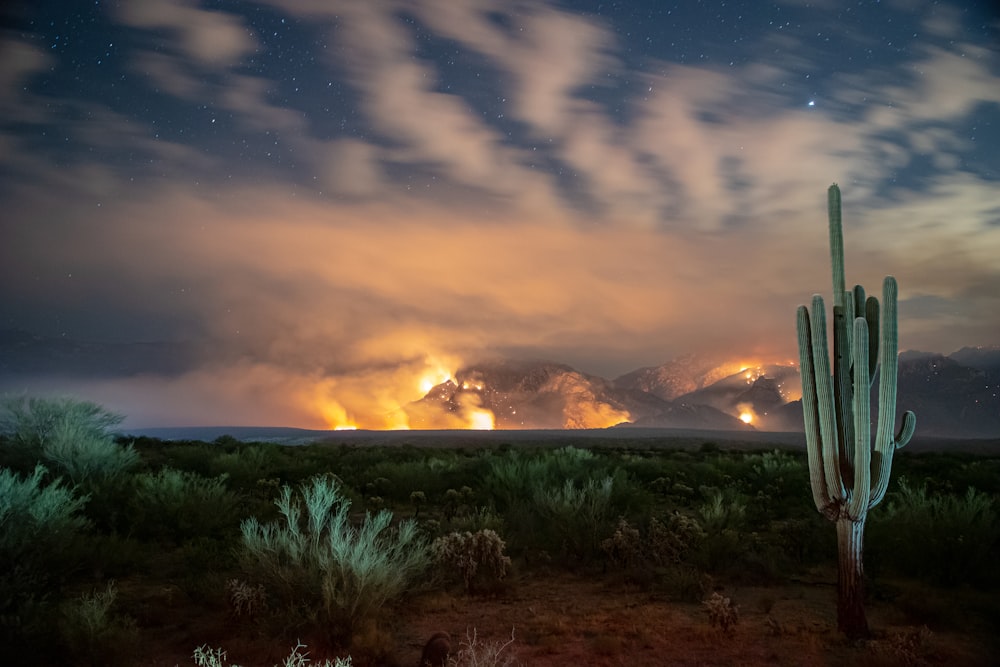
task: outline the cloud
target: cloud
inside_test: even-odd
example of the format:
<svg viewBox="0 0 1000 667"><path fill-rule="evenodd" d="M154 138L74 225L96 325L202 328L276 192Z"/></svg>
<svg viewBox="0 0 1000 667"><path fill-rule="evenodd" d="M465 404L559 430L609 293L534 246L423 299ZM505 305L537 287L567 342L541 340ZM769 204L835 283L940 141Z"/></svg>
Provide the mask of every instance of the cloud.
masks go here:
<svg viewBox="0 0 1000 667"><path fill-rule="evenodd" d="M200 9L188 0L145 0L141 2L125 2L117 7L116 14L123 23L132 27L155 31L164 31L176 39L178 49L204 66L211 67L227 66L235 64L245 55L253 51L255 44L253 36L244 23L231 14Z"/></svg>
<svg viewBox="0 0 1000 667"><path fill-rule="evenodd" d="M647 56L638 66L610 25L555 4L487 1L341 2L274 0L272 10L294 13L335 49L315 50L310 81L343 79L344 94L285 99L280 72L243 66L265 44L244 17L183 2L124 3L112 16L147 40L127 51L127 73L141 73L140 93L184 111L174 129L103 99L40 92L32 86L58 60L26 38L4 37L0 62L0 164L5 172L0 292L11 322L50 323L53 315L150 337L198 338L212 354L210 364L173 381L143 378L90 387L127 404L149 425L171 411L137 404L135 395L155 395L193 420L386 426L413 417L400 407L419 397L421 380L492 354L553 358L606 377L694 351L794 359L793 310L814 292L829 292L825 190L835 180L844 191L848 278L875 292L886 273L901 280L901 347L940 350L993 342L1000 327L1000 248L995 175L973 171L966 159L977 146L963 126L978 112L1000 104L993 52L963 42L947 45L958 18L943 12L925 20L937 41L915 43L908 55L879 66L855 63L827 80L815 107L793 100L784 85L818 64L820 48L789 34L767 37L765 57L732 64L684 65ZM478 87L470 94L445 58L429 54L429 41L445 43ZM348 134L330 130L331 105L357 128Z"/></svg>

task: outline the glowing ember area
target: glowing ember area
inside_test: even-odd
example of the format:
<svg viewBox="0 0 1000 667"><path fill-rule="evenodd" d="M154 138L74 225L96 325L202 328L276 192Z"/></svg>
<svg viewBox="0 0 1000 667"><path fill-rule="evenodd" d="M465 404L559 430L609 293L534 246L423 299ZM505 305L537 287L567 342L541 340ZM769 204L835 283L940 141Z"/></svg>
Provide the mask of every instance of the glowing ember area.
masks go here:
<svg viewBox="0 0 1000 667"><path fill-rule="evenodd" d="M744 423L749 425L753 423L757 420L757 416L751 404L747 403L739 403L736 407L738 414L738 418Z"/></svg>
<svg viewBox="0 0 1000 667"><path fill-rule="evenodd" d="M419 388L422 395L426 394L434 387L453 379L453 373L443 366L438 366L424 374L420 379L419 384Z"/></svg>
<svg viewBox="0 0 1000 667"><path fill-rule="evenodd" d="M427 357L409 364L374 373L368 372L355 377L343 376L318 382L311 392L313 409L322 423L315 426L331 430L352 430L467 429L486 430L495 428L496 421L493 412L483 406L480 393L484 388L483 382L465 382L460 394L451 405L425 399L460 389L453 370L462 364L459 359L442 355Z"/></svg>
<svg viewBox="0 0 1000 667"><path fill-rule="evenodd" d="M493 430L495 427L495 418L491 411L483 409L477 409L470 412L469 429L480 430Z"/></svg>

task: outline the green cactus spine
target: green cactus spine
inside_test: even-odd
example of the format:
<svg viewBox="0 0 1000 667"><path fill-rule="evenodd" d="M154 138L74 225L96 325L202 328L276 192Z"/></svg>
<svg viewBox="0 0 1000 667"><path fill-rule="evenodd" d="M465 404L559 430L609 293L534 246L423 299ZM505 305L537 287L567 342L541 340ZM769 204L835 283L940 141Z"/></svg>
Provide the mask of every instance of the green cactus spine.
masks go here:
<svg viewBox="0 0 1000 667"><path fill-rule="evenodd" d="M817 510L838 526L838 627L852 639L869 636L864 604L862 548L867 512L884 498L889 481L893 452L907 443L915 430L915 415L907 410L898 433L893 434L896 406L898 356L897 305L897 282L891 275L884 278L881 313L877 297L865 297L865 289L859 285L849 292L845 288L840 188L834 183L828 190L830 244L833 273L833 366L831 370L823 296L813 295L811 315L808 306L798 307L797 326L803 396L802 401L812 494ZM872 444L870 394L877 373L879 385L878 419Z"/></svg>

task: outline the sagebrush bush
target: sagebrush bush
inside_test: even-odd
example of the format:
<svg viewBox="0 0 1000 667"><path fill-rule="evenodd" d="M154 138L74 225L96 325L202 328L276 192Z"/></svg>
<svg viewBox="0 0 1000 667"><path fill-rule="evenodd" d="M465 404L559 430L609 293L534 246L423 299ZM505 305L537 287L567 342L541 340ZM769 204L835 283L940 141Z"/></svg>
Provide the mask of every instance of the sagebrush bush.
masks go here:
<svg viewBox="0 0 1000 667"><path fill-rule="evenodd" d="M460 642L459 650L455 654L448 656L447 667L515 667L521 664L515 657L507 652L510 647L514 642L514 633L512 628L510 640L504 641L485 641L478 638L477 631L474 627L471 631L467 630L465 639Z"/></svg>
<svg viewBox="0 0 1000 667"><path fill-rule="evenodd" d="M30 631L30 612L42 609L51 595L78 565L78 544L80 536L90 523L80 513L88 498L62 485L60 479L43 486L47 470L39 464L32 474L22 477L7 469L0 469L0 564L0 635L18 636Z"/></svg>
<svg viewBox="0 0 1000 667"><path fill-rule="evenodd" d="M416 585L417 578L426 571L431 561L429 548L413 520L404 520L394 526L391 511L366 514L358 527L349 521L350 501L342 495L339 486L330 477L318 476L300 486L298 495L286 485L275 503L281 516L278 521L262 524L255 517L242 522L241 562L251 582L263 584L269 596L285 610L303 615L302 622L324 628L338 641L348 640L361 621L372 618L386 602L400 597Z"/></svg>
<svg viewBox="0 0 1000 667"><path fill-rule="evenodd" d="M999 579L995 567L1000 551L1000 516L995 498L971 487L962 495L928 492L926 486L912 486L904 479L900 479L898 489L888 495L883 510L872 514L869 542L879 566L892 568L904 574L922 577L939 584L953 584L960 581L975 583L996 583Z"/></svg>
<svg viewBox="0 0 1000 667"><path fill-rule="evenodd" d="M103 590L95 590L68 601L62 604L59 628L61 637L69 655L74 656L74 664L107 667L118 664L127 664L137 646L138 632L134 619L128 616L114 612L114 606L117 599L117 587L112 579Z"/></svg>
<svg viewBox="0 0 1000 667"><path fill-rule="evenodd" d="M239 520L238 513L239 497L227 489L225 474L214 478L207 478L195 473L168 468L164 468L155 473L142 473L134 477L130 509L131 529L135 535L147 539L158 539L178 543L200 537L214 537L236 533Z"/></svg>
<svg viewBox="0 0 1000 667"><path fill-rule="evenodd" d="M3 400L0 404L0 429L10 437L12 442L26 454L47 462L66 474L76 483L114 478L134 466L140 458L131 445L122 446L116 442L111 429L121 423L124 418L93 403L67 398L16 397Z"/></svg>
<svg viewBox="0 0 1000 667"><path fill-rule="evenodd" d="M746 522L746 503L744 497L740 494L726 493L713 488L707 490L706 502L699 508L702 524L707 532L720 531L727 529L738 531L744 529Z"/></svg>
<svg viewBox="0 0 1000 667"><path fill-rule="evenodd" d="M293 648L291 652L282 662L280 667L305 667L309 665L316 667L352 667L352 660L350 656L332 660L327 659L322 662L312 662L308 657L308 653L304 651L306 645L299 643ZM206 644L195 649L192 656L197 667L239 667L239 665L226 663L228 656L226 651L220 648L212 648Z"/></svg>
<svg viewBox="0 0 1000 667"><path fill-rule="evenodd" d="M231 579L227 581L228 600L234 616L251 618L256 616L267 609L267 595L264 587L261 583L253 586L239 579Z"/></svg>
<svg viewBox="0 0 1000 667"><path fill-rule="evenodd" d="M607 533L616 509L612 501L616 479L610 475L600 480L590 479L579 485L569 478L560 486L543 487L536 489L532 497L536 514L546 522L541 529L560 540L562 549L566 554L579 558L587 558L597 552L602 536Z"/></svg>
<svg viewBox="0 0 1000 667"><path fill-rule="evenodd" d="M476 575L487 568L496 580L502 580L506 575L512 560L504 553L506 546L504 540L492 529L481 529L474 533L468 532L453 532L438 538L431 544L431 551L439 565L456 572L462 577L467 592L471 592Z"/></svg>

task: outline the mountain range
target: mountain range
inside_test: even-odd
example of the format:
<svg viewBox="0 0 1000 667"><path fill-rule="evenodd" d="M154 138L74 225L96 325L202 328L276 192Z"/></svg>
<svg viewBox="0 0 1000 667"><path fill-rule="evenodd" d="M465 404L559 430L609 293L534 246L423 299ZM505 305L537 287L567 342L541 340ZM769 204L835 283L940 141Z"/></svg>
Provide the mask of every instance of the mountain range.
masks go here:
<svg viewBox="0 0 1000 667"><path fill-rule="evenodd" d="M745 431L802 431L802 416L797 365L789 363L746 364L687 354L659 366L640 368L610 380L553 361L502 359L479 362L457 371L454 377L430 389L424 397L404 407L412 428L432 427L432 416L442 410L461 415L491 415L490 425L503 429L555 429L635 427ZM949 355L911 351L900 354L897 412L907 409L917 413L917 434L927 437L960 438L1000 438L1000 346L963 348ZM19 331L0 331L0 376L122 377L137 374L179 375L198 363L194 346L174 343L89 343L42 337Z"/></svg>
<svg viewBox="0 0 1000 667"><path fill-rule="evenodd" d="M802 431L803 423L797 365L769 364L740 367L697 356L688 355L659 366L639 369L612 380L586 374L566 365L550 361L498 360L476 364L460 370L454 378L437 386L407 410L413 416L432 406L458 413L470 408L488 410L494 415L496 428L520 428L543 429L633 427L721 430ZM1000 436L1000 347L964 348L951 355L907 351L899 357L897 419L904 409L916 412L919 436L941 438L995 438ZM872 392L873 412L877 396L877 382Z"/></svg>

